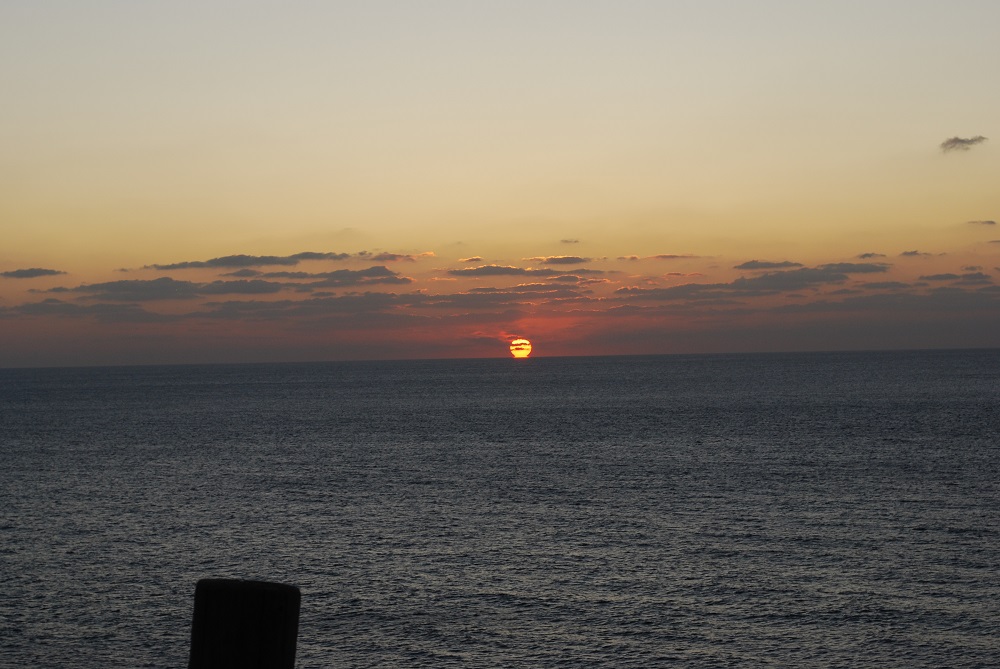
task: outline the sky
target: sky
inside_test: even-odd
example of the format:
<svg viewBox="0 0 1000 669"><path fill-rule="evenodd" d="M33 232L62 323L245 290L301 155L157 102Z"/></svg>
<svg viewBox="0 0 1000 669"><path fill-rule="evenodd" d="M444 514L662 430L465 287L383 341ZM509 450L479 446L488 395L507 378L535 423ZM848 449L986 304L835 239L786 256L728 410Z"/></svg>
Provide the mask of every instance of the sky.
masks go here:
<svg viewBox="0 0 1000 669"><path fill-rule="evenodd" d="M467 0L383 1L4 0L0 10L0 367L381 359L507 357L510 340L527 337L539 356L1000 347L1000 89L998 81L1000 6L995 0L739 1Z"/></svg>

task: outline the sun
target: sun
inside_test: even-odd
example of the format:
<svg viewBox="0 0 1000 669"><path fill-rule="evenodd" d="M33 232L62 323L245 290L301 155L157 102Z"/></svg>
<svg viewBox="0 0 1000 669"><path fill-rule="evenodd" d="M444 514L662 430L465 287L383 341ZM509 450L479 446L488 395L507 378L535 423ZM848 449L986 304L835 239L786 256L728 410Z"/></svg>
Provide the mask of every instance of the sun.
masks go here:
<svg viewBox="0 0 1000 669"><path fill-rule="evenodd" d="M531 342L528 340L523 338L519 338L513 340L510 344L510 351L514 358L526 358L531 354L532 348Z"/></svg>

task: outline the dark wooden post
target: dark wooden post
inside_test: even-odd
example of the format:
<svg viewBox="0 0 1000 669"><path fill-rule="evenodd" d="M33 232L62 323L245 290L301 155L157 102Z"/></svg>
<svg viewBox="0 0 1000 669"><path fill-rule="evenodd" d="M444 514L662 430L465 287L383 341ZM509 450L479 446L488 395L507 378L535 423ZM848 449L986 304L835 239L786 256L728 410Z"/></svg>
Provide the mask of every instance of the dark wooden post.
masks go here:
<svg viewBox="0 0 1000 669"><path fill-rule="evenodd" d="M219 579L203 579L197 582L192 628L189 669L294 669L301 592L294 586L271 582Z"/></svg>

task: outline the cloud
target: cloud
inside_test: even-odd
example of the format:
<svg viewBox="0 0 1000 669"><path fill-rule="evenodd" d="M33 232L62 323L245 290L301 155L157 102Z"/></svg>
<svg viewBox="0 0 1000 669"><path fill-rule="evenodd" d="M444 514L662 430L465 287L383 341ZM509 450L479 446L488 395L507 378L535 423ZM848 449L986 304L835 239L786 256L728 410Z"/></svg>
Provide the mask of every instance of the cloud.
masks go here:
<svg viewBox="0 0 1000 669"><path fill-rule="evenodd" d="M349 270L345 269L326 272L313 272L291 271L270 272L260 275L265 278L271 278L314 281L307 285L313 287L353 286L378 283L393 284L405 284L414 282L409 277L403 277L383 266L375 266L362 270Z"/></svg>
<svg viewBox="0 0 1000 669"><path fill-rule="evenodd" d="M985 142L988 138L979 135L969 138L954 137L947 139L940 144L940 147L943 152L947 152L956 150L967 151L974 146Z"/></svg>
<svg viewBox="0 0 1000 669"><path fill-rule="evenodd" d="M152 280L124 280L92 284L86 284L71 288L57 288L46 292L74 292L83 293L104 299L133 302L140 301L176 299L189 299L197 297L200 284L186 281L180 281L167 277L163 277Z"/></svg>
<svg viewBox="0 0 1000 669"><path fill-rule="evenodd" d="M932 254L925 252L921 252L917 250L911 250L900 253L900 256L907 257L931 256Z"/></svg>
<svg viewBox="0 0 1000 669"><path fill-rule="evenodd" d="M364 270L338 270L317 275L322 280L308 284L312 287L333 287L356 286L379 284L399 285L412 283L413 279L399 275L384 266L374 266Z"/></svg>
<svg viewBox="0 0 1000 669"><path fill-rule="evenodd" d="M995 226L997 221L991 220L971 220L966 223L971 225L990 226Z"/></svg>
<svg viewBox="0 0 1000 669"><path fill-rule="evenodd" d="M364 254L362 257L378 262L416 262L419 258L426 257L432 257L436 254L432 252L426 252L418 254L405 254L382 252L374 255Z"/></svg>
<svg viewBox="0 0 1000 669"><path fill-rule="evenodd" d="M483 265L473 268L453 269L447 270L448 274L455 276L530 276L549 277L560 276L562 272L552 269L541 268L535 269L528 269L511 266L491 265ZM577 268L573 270L573 274L605 274L603 270Z"/></svg>
<svg viewBox="0 0 1000 669"><path fill-rule="evenodd" d="M579 243L579 239L562 239L559 243L566 244L575 244Z"/></svg>
<svg viewBox="0 0 1000 669"><path fill-rule="evenodd" d="M592 261L592 258L588 258L577 256L546 256L544 257L534 257L526 259L544 264L579 264Z"/></svg>
<svg viewBox="0 0 1000 669"><path fill-rule="evenodd" d="M871 252L862 253L857 256L858 259L864 259L883 258L887 256L885 254L872 252Z"/></svg>
<svg viewBox="0 0 1000 669"><path fill-rule="evenodd" d="M648 288L628 287L619 289L614 292L620 296L632 296L658 300L708 299L713 301L775 294L805 289L827 284L837 284L848 280L847 273L825 268L802 268L793 270L770 272L749 278L741 277L729 283L702 284L692 283L663 288Z"/></svg>
<svg viewBox="0 0 1000 669"><path fill-rule="evenodd" d="M175 320L178 317L149 312L134 304L103 304L81 305L51 298L40 302L23 304L15 307L0 309L0 318L9 317L38 317L93 318L101 322L114 323L126 322L131 323L157 323Z"/></svg>
<svg viewBox="0 0 1000 669"><path fill-rule="evenodd" d="M27 268L8 271L0 272L0 277L6 278L23 279L33 278L45 276L52 276L66 274L66 272L57 270L41 268Z"/></svg>
<svg viewBox="0 0 1000 669"><path fill-rule="evenodd" d="M776 269L780 269L796 267L802 267L802 264L789 261L774 262L754 260L750 260L734 267L734 269L755 270Z"/></svg>
<svg viewBox="0 0 1000 669"><path fill-rule="evenodd" d="M949 281L964 285L988 285L993 283L992 277L987 274L977 271L962 274L946 273L920 276L919 279L926 281Z"/></svg>
<svg viewBox="0 0 1000 669"><path fill-rule="evenodd" d="M887 281L883 282L869 282L862 285L862 288L874 290L893 290L906 289L911 287L910 284L896 281Z"/></svg>
<svg viewBox="0 0 1000 669"><path fill-rule="evenodd" d="M288 256L269 256L233 255L214 258L204 261L188 261L163 265L159 264L147 265L144 269L170 270L203 268L241 268L274 265L293 266L304 260L344 260L350 258L350 254L344 253L330 253L302 252Z"/></svg>
<svg viewBox="0 0 1000 669"><path fill-rule="evenodd" d="M863 273L880 273L887 272L890 267L888 264L880 263L828 263L819 266L823 270L846 274Z"/></svg>
<svg viewBox="0 0 1000 669"><path fill-rule="evenodd" d="M202 285L197 289L198 295L243 294L269 294L278 292L287 288L289 284L254 279L256 280L216 281Z"/></svg>
<svg viewBox="0 0 1000 669"><path fill-rule="evenodd" d="M658 255L646 256L644 257L636 255L619 256L616 260L625 261L654 260L659 260L670 261L674 260L699 258L700 256L689 254L656 254Z"/></svg>
<svg viewBox="0 0 1000 669"><path fill-rule="evenodd" d="M480 256L473 256L471 257L458 259L458 262L467 263L480 262L484 259Z"/></svg>
<svg viewBox="0 0 1000 669"><path fill-rule="evenodd" d="M222 274L222 276L244 278L250 278L260 276L263 274L260 271L251 269L242 269L236 271Z"/></svg>

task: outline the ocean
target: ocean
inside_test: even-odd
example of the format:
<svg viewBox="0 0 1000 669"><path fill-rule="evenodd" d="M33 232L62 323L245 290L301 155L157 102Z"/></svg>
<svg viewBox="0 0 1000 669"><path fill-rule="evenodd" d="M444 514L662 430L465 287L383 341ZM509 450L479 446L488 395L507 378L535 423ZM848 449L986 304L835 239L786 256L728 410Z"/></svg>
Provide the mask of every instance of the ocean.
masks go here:
<svg viewBox="0 0 1000 669"><path fill-rule="evenodd" d="M996 667L1000 651L1000 350L567 358L0 370L0 667L186 667L195 583L202 578L250 578L294 584L302 590L297 667Z"/></svg>

